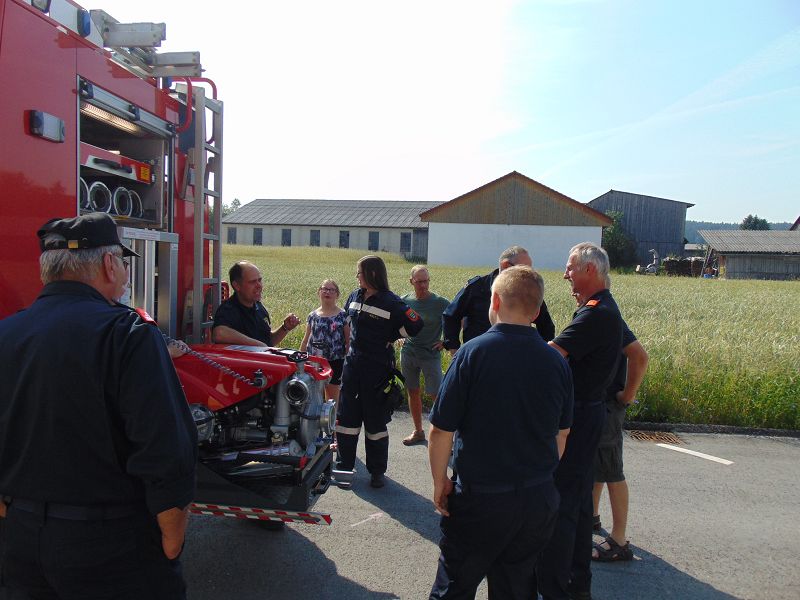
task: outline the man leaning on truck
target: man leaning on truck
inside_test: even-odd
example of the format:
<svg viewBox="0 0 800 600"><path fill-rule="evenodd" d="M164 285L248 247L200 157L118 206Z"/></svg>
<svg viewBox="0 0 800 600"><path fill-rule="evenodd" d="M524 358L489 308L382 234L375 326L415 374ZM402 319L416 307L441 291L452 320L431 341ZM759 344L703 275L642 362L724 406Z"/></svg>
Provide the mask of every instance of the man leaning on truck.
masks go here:
<svg viewBox="0 0 800 600"><path fill-rule="evenodd" d="M30 307L0 322L0 490L3 496L5 550L2 560L3 583L14 593L37 598L185 598L185 587L178 558L183 546L188 507L195 492L197 432L161 333L148 316L118 303L128 284L128 259L138 255L121 243L112 218L103 212L79 217L51 220L38 231L41 251L40 268L44 289Z"/></svg>
<svg viewBox="0 0 800 600"><path fill-rule="evenodd" d="M288 314L279 327L272 329L270 315L262 303L263 282L260 269L248 261L239 261L229 269L229 279L235 293L220 305L215 314L212 332L213 343L264 346L277 346L289 332L299 325L300 319L293 313Z"/></svg>

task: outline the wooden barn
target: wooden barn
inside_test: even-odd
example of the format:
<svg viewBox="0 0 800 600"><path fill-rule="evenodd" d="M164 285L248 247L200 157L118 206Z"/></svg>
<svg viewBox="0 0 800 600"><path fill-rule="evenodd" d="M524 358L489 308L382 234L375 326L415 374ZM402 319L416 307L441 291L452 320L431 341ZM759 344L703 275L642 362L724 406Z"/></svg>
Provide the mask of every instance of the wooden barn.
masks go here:
<svg viewBox="0 0 800 600"><path fill-rule="evenodd" d="M312 246L362 249L368 251L386 251L401 254L408 258L426 258L428 250L428 225L420 220L419 213L434 206L438 202L301 199L256 199L223 218L223 240L229 244L237 244L283 246Z"/></svg>
<svg viewBox="0 0 800 600"><path fill-rule="evenodd" d="M706 264L716 264L719 276L731 279L764 279L777 280L800 279L800 230L769 230L765 231L743 230L700 230L699 234L705 239L708 245Z"/></svg>
<svg viewBox="0 0 800 600"><path fill-rule="evenodd" d="M570 247L586 240L600 245L603 227L611 225L611 218L515 171L463 195L423 212L419 218L429 224L428 263L473 266L496 265L500 252L512 245L522 245L530 251L536 269L563 270Z"/></svg>
<svg viewBox="0 0 800 600"><path fill-rule="evenodd" d="M623 228L636 244L637 263L645 265L652 262L651 248L656 250L662 259L670 255L684 256L684 241L686 218L686 210L694 205L689 203L650 196L614 190L610 191L590 201L588 205L604 214L610 211L615 211L623 214L621 222Z"/></svg>

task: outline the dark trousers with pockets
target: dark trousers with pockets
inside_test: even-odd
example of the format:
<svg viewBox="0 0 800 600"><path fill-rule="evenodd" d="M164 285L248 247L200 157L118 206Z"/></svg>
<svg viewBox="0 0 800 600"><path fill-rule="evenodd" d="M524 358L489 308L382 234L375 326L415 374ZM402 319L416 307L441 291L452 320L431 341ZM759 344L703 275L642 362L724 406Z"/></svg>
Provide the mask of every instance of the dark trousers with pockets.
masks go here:
<svg viewBox="0 0 800 600"><path fill-rule="evenodd" d="M539 591L545 599L561 600L568 598L568 588L589 591L591 587L592 511L593 464L603 425L606 410L602 402L590 405L575 405L573 422L567 441L565 452L555 473L555 483L561 498L555 529L552 537L542 553L536 569Z"/></svg>
<svg viewBox="0 0 800 600"><path fill-rule="evenodd" d="M449 517L441 517L442 537L440 543L441 552L435 581L430 596L431 600L445 599L450 600L473 599L482 580L486 577L490 600L529 600L536 597L536 581L534 572L537 556L550 536L556 519L558 503L558 494L552 480L529 488L500 493L466 493L459 484L448 499Z"/></svg>
<svg viewBox="0 0 800 600"><path fill-rule="evenodd" d="M366 467L371 474L383 474L387 471L389 442L386 424L391 420L390 409L382 390L390 374L389 366L362 356L348 355L345 360L342 379L342 387L337 417L337 433L339 468L343 470L352 470L354 466L360 428L363 422L365 432Z"/></svg>
<svg viewBox="0 0 800 600"><path fill-rule="evenodd" d="M3 524L2 580L10 600L98 600L103 599L126 600L181 600L187 597L179 560L170 560L163 554L160 530L154 518L144 512L127 517L101 520L68 520L16 509L12 501Z"/></svg>

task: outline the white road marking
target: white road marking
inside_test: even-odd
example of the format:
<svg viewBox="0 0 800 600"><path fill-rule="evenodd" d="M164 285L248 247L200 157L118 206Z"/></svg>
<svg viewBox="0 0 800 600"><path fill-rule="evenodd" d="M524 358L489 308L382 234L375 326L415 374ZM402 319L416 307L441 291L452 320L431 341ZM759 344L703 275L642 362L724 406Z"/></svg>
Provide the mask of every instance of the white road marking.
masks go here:
<svg viewBox="0 0 800 600"><path fill-rule="evenodd" d="M354 527L363 524L372 520L374 520L378 519L383 516L383 513L375 513L364 519L361 521L351 524L351 527Z"/></svg>
<svg viewBox="0 0 800 600"><path fill-rule="evenodd" d="M687 454L723 464L724 465L730 465L734 464L733 461L694 451L668 444L662 443L658 443L657 446Z"/></svg>

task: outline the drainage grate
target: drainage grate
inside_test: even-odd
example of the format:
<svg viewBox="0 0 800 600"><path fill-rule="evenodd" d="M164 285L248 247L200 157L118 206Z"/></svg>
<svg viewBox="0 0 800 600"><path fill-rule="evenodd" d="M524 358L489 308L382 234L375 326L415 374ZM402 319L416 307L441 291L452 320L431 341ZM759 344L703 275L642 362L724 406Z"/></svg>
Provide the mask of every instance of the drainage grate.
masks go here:
<svg viewBox="0 0 800 600"><path fill-rule="evenodd" d="M684 442L675 434L670 432L632 430L627 432L631 438L638 441L667 443L672 444L680 444Z"/></svg>

